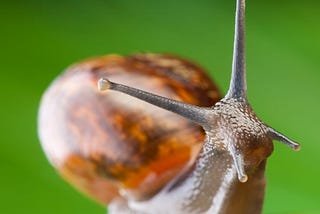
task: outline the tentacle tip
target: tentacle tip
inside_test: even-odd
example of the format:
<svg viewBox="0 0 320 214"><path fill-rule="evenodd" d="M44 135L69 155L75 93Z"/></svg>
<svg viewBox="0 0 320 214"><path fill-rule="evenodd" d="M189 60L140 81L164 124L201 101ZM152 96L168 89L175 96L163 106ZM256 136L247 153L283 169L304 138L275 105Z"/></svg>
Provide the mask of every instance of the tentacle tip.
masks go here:
<svg viewBox="0 0 320 214"><path fill-rule="evenodd" d="M111 87L111 82L106 78L102 78L98 80L98 88L100 91L104 91L110 89Z"/></svg>
<svg viewBox="0 0 320 214"><path fill-rule="evenodd" d="M292 147L294 151L299 151L301 148L300 144L296 143L298 144L293 145Z"/></svg>
<svg viewBox="0 0 320 214"><path fill-rule="evenodd" d="M279 141L286 144L290 147L293 149L291 150L298 151L299 151L301 147L300 144L293 141L287 138L286 141Z"/></svg>
<svg viewBox="0 0 320 214"><path fill-rule="evenodd" d="M238 175L238 178L241 183L244 183L248 181L248 176L245 174L241 175Z"/></svg>

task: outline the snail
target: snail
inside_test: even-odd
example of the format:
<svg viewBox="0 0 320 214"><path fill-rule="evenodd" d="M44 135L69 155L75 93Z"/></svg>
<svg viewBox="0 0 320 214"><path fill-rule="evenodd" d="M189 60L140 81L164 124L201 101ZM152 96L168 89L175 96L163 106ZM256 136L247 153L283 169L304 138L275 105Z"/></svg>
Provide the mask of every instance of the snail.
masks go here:
<svg viewBox="0 0 320 214"><path fill-rule="evenodd" d="M300 145L264 123L255 114L247 99L245 53L245 0L237 0L235 33L232 72L229 90L223 98L215 84L201 67L187 60L169 54L138 54L126 57L114 55L93 58L73 65L53 82L44 94L40 105L38 126L41 143L46 155L59 174L79 190L100 203L108 206L109 213L134 213L138 214L223 213L261 213L264 198L266 161L273 151L273 140L281 142L296 150L300 150Z"/></svg>

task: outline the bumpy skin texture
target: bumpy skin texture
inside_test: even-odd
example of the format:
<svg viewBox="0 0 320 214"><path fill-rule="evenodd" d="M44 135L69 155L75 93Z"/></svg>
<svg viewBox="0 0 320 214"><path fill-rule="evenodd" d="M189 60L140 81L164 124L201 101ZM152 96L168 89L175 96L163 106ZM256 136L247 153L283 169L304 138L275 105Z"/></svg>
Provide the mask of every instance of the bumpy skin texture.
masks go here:
<svg viewBox="0 0 320 214"><path fill-rule="evenodd" d="M50 161L62 176L78 189L103 204L107 204L115 198L125 197L135 200L144 200L151 197L180 172L182 168L197 156L204 142L204 133L202 128L174 114L148 104L126 95L115 92L98 93L96 84L99 78L104 77L170 98L199 106L213 106L220 98L219 91L202 69L190 62L170 55L146 54L140 54L127 57L113 55L91 59L74 65L54 81L43 97L39 113L39 133L43 147Z"/></svg>

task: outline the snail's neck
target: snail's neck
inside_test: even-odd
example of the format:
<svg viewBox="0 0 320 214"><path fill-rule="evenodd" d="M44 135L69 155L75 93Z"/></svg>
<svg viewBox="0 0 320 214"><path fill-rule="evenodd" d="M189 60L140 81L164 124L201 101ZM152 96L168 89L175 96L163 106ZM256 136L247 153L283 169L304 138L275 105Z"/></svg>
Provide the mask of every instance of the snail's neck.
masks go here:
<svg viewBox="0 0 320 214"><path fill-rule="evenodd" d="M216 147L216 144L212 144L209 136L207 136L206 142L198 158L192 171L179 188L185 190L182 204L184 209L189 213L205 213L211 209L210 213L217 213L225 205L223 205L227 198L233 186L237 180L236 171L232 164L232 158L227 152Z"/></svg>
<svg viewBox="0 0 320 214"><path fill-rule="evenodd" d="M211 145L211 143L206 142L197 160L193 166L187 170L161 192L148 201L140 202L130 202L127 204L120 204L122 208L128 206L129 213L146 213L159 214L161 213L176 214L200 213L205 214L226 214L230 213L245 214L257 214L261 212L263 202L265 183L264 174L265 160L253 171L249 175L249 180L245 183L239 182L236 171L232 161L232 157L225 151Z"/></svg>
<svg viewBox="0 0 320 214"><path fill-rule="evenodd" d="M221 209L219 213L233 213L254 214L258 214L262 212L266 182L264 173L265 171L266 160L264 160L255 170L251 175L250 173L249 180L245 183L241 183L237 181L232 188L232 191L228 197L228 200L224 202L224 206Z"/></svg>
<svg viewBox="0 0 320 214"><path fill-rule="evenodd" d="M256 214L261 212L263 201L265 185L264 171L265 167L265 160L254 170L249 174L249 180L245 183L241 183L238 179L232 158L228 152L213 145L210 140L206 140L204 147L191 172L179 185L170 190L173 192L175 191L183 193L181 203L182 213L237 213Z"/></svg>

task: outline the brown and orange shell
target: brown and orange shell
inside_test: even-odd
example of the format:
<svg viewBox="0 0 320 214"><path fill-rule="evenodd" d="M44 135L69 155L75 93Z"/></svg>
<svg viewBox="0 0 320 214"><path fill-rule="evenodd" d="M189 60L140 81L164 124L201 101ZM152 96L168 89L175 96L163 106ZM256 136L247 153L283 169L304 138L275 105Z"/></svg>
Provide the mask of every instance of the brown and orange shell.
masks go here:
<svg viewBox="0 0 320 214"><path fill-rule="evenodd" d="M219 91L202 68L186 60L169 55L151 54L139 54L126 57L114 55L100 57L87 60L74 65L54 81L43 96L39 113L39 134L43 148L48 158L59 174L78 189L102 204L107 204L116 197L128 197L134 200L142 200L152 196L180 172L183 167L198 154L204 140L204 133L201 127L179 116L124 94L111 91L100 93L97 88L97 80L102 77L166 97L200 106L213 106L220 98Z"/></svg>

